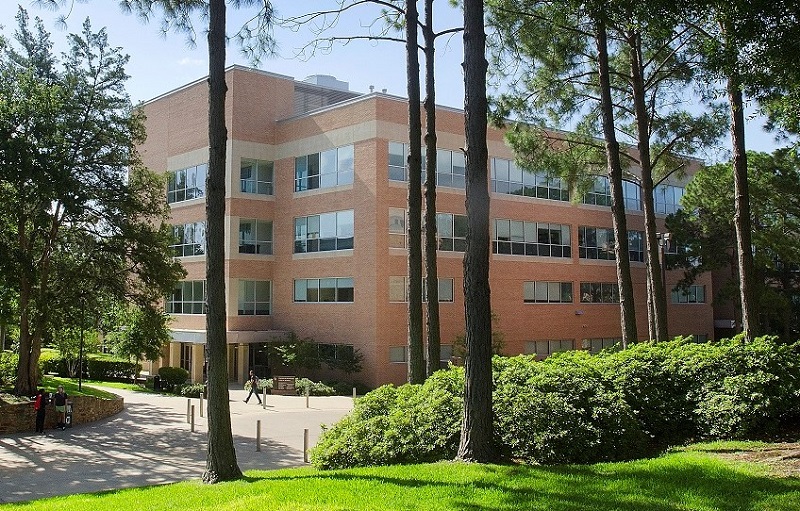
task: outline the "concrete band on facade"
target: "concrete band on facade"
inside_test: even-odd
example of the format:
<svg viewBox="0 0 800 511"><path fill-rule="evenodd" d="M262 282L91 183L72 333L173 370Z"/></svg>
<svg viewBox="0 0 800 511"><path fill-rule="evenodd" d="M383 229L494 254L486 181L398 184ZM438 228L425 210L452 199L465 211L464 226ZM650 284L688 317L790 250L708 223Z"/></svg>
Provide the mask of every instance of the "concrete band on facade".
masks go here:
<svg viewBox="0 0 800 511"><path fill-rule="evenodd" d="M376 92L362 94L347 90L342 81L300 80L234 65L227 70L227 103L226 256L227 329L230 379L243 383L253 364L266 376L260 355L268 343L283 340L289 332L322 343L328 351L351 346L364 356L362 372L353 378L371 386L406 382L407 303L397 297L408 271L403 224L407 201L407 184L391 177L399 170L389 150L407 142L407 99ZM609 206L504 193L499 184L491 193L491 223L508 220L542 236L570 235L559 250L569 247L569 257L520 253L517 246L505 253L493 246L490 264L492 310L498 319L492 328L503 333L503 353L509 355L567 349L596 349L620 339L619 303L582 303L581 285L616 284L615 261L580 256L579 236L612 228ZM207 83L201 79L145 103L147 141L139 147L144 163L155 172L183 173L198 180L208 159L207 118ZM439 157L451 159L451 174L442 174L437 191L437 212L456 225L465 211L464 189L454 185L460 179L456 162L464 144L464 115L460 109L437 107ZM452 291L452 301L440 303L443 357L450 353L455 338L464 333L463 252L452 249L462 241L439 232L442 240L437 256L440 286ZM195 312L172 314L173 341L160 360L144 368L153 374L163 365L187 366L194 382L204 379L205 315ZM712 308L713 276L701 275L693 303L668 303L669 334L715 338L715 320L730 319L733 313ZM172 223L193 233L201 232L206 211L203 196L171 202ZM631 263L639 334L643 340L647 335L645 262ZM335 238L335 250L309 250L320 242L302 231L333 219L346 233ZM488 129L489 166L515 160L501 129ZM339 157L334 184L313 188L313 159ZM191 243L183 243L187 283L205 279L205 256L194 253ZM242 299L254 285L270 290L267 298L244 304L259 313L241 314ZM240 233L268 227L272 232L240 249ZM335 286L335 301L302 301L324 282L326 294ZM571 300L539 299L547 286L571 291ZM629 211L628 230L645 231L642 211ZM671 177L667 183L679 190L700 165L694 161L684 178ZM257 169L272 169L270 184L251 177ZM681 271L667 271L667 287L671 290L682 276ZM317 378L335 378L343 375L320 371ZM657 216L658 229L663 231L665 214ZM253 193L260 186L272 193ZM526 293L537 295L527 303ZM321 182L332 177L317 175Z"/></svg>

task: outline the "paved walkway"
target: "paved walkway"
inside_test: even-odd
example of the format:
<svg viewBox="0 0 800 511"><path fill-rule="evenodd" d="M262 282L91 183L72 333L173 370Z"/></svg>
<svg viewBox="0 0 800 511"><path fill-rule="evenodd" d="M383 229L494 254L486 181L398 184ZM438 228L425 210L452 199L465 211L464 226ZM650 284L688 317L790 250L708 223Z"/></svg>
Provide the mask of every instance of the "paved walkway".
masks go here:
<svg viewBox="0 0 800 511"><path fill-rule="evenodd" d="M49 429L43 437L32 433L0 436L0 503L29 500L52 496L168 483L201 477L205 467L207 443L207 417L199 418L199 399L190 400L195 406L195 433L187 422L187 398L174 397L109 389L125 398L125 410L118 415L94 423L80 424L64 431ZM266 409L252 397L249 404L243 403L246 391L235 389L230 391L231 420L238 463L242 470L294 467L303 465L304 428L309 428L309 445L314 446L319 436L322 424L332 424L352 409L352 397L310 397L308 409L305 396L268 396ZM256 420L261 420L261 452L256 452Z"/></svg>

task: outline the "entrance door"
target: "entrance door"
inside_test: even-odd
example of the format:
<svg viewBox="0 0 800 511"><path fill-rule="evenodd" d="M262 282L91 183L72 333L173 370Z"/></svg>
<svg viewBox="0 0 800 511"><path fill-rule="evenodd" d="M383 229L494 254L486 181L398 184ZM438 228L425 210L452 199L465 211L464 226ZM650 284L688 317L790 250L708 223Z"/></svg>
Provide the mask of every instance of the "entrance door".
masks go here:
<svg viewBox="0 0 800 511"><path fill-rule="evenodd" d="M253 343L249 345L249 370L253 370L258 378L267 378L271 377L268 360L268 343Z"/></svg>

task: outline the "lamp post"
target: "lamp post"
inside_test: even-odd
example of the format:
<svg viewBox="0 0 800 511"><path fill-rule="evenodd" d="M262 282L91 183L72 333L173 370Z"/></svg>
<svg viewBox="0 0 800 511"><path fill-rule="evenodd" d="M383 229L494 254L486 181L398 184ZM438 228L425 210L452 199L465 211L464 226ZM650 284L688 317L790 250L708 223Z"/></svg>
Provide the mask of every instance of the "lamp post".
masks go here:
<svg viewBox="0 0 800 511"><path fill-rule="evenodd" d="M664 287L667 299L669 296L668 288L666 284L665 251L671 239L671 233L667 232L662 233L657 231L656 236L658 240L659 248L659 260L661 268L662 284Z"/></svg>
<svg viewBox="0 0 800 511"><path fill-rule="evenodd" d="M80 337L79 357L78 372L78 384L79 391L82 391L82 368L84 345L84 331L85 309L85 302L83 298L81 300L81 314Z"/></svg>

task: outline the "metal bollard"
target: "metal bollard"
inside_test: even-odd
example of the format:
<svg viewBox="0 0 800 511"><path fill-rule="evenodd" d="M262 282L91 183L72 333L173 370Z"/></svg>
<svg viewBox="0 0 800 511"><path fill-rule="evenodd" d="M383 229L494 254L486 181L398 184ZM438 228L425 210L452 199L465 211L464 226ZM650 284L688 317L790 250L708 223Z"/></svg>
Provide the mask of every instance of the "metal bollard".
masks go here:
<svg viewBox="0 0 800 511"><path fill-rule="evenodd" d="M356 400L357 396L357 391L356 387L353 387L353 391L352 396L354 401Z"/></svg>
<svg viewBox="0 0 800 511"><path fill-rule="evenodd" d="M191 432L195 432L195 406L193 405L191 405Z"/></svg>
<svg viewBox="0 0 800 511"><path fill-rule="evenodd" d="M304 429L304 442L303 453L304 463L308 463L308 458L309 436L309 429L305 428L307 429Z"/></svg>
<svg viewBox="0 0 800 511"><path fill-rule="evenodd" d="M204 394L202 393L200 393L199 401L200 405L200 417L203 417L204 415Z"/></svg>
<svg viewBox="0 0 800 511"><path fill-rule="evenodd" d="M261 420L257 420L256 427L256 451L259 452L261 451Z"/></svg>
<svg viewBox="0 0 800 511"><path fill-rule="evenodd" d="M306 407L307 408L309 408L309 401L310 387L306 387L305 395Z"/></svg>
<svg viewBox="0 0 800 511"><path fill-rule="evenodd" d="M191 402L191 399L187 399L187 412L186 419L187 423L190 423Z"/></svg>
<svg viewBox="0 0 800 511"><path fill-rule="evenodd" d="M262 409L264 409L266 408L267 398L267 389L266 386L263 390Z"/></svg>

